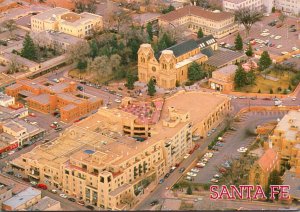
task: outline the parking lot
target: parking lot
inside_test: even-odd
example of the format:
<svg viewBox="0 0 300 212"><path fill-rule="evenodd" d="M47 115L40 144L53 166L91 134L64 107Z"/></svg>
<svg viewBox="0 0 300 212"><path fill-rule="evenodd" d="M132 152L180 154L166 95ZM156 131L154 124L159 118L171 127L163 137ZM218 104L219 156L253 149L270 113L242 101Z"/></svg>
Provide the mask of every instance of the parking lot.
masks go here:
<svg viewBox="0 0 300 212"><path fill-rule="evenodd" d="M291 52L293 47L300 49L300 41L298 36L300 29L300 23L296 18L292 18L288 17L284 22L284 25L278 29L276 26L272 26L267 25L274 20L278 20L278 14L271 14L267 17L263 17L262 21L256 23L251 27L250 35L246 38L246 33L242 26L240 29L240 33L242 37L244 42L245 42L251 39L259 39L265 41L269 40L269 42L273 47L257 43L253 47L254 49L259 50L266 50L272 54L279 55L283 52ZM234 46L234 41L237 33L235 33L219 40L219 43L222 42L228 43ZM290 32L290 25L295 25L296 32ZM276 36L281 36L279 39L275 39ZM265 36L260 35L265 32ZM277 48L280 44L281 48ZM245 48L248 45L244 45ZM277 22L280 23L280 21Z"/></svg>
<svg viewBox="0 0 300 212"><path fill-rule="evenodd" d="M262 123L277 119L283 117L286 112L284 111L276 111L268 113L260 112L252 112L242 116L239 122L235 122L232 127L236 129L236 131L231 130L226 132L222 138L224 142L220 142L222 146L218 146L218 151L214 151L212 157L206 157L207 161L206 165L202 168L198 166L200 170L198 172L194 167L188 171L187 169L189 178L187 178L187 175L184 175L184 179L188 179L195 183L210 183L213 177L217 174L222 175L218 171L218 167L223 166L227 167L231 164L225 162L233 158L238 158L242 154L241 147L248 148L255 138L254 136L249 136L247 133L248 130L254 130L256 126ZM211 183L218 183L216 181ZM200 162L199 160L196 162Z"/></svg>

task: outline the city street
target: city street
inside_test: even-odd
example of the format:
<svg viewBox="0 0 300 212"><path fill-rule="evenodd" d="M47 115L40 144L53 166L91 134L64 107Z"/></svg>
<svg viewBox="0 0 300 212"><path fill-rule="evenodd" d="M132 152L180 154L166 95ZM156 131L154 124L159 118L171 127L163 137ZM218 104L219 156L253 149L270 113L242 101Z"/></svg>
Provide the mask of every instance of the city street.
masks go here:
<svg viewBox="0 0 300 212"><path fill-rule="evenodd" d="M245 145L246 143L251 141L246 139L243 143L239 142L245 138L245 129L252 129L258 125L267 122L277 120L277 118L281 118L284 114L283 112L272 111L270 112L261 112L263 113L256 112L248 114L241 119L244 119L243 123L243 127L237 127L238 130L231 134L230 138L234 140L229 141L229 138L225 139L228 141L224 145L231 143L228 147L224 149L220 149L220 153L216 153L216 159L211 159L208 166L207 170L199 172L197 178L200 182L208 182L212 175L216 173L215 166L221 162L227 157L226 154L230 155L238 149L241 145ZM182 167L186 168L196 160L199 156L203 155L204 151L221 129L220 126L215 133L206 139L202 144L198 150L197 150L181 163L180 167L179 167L161 184L157 185L153 192L149 194L149 196L135 207L136 210L146 210L151 209L150 203L154 200L158 199L160 200L165 197L166 188L172 187L183 175L177 171ZM218 154L220 154L219 158Z"/></svg>

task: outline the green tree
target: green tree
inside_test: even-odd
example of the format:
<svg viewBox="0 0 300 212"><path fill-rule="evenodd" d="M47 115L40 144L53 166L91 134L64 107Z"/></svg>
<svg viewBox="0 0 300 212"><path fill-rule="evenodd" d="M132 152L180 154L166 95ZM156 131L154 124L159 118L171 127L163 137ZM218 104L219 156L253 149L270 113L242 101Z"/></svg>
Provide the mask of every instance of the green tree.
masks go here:
<svg viewBox="0 0 300 212"><path fill-rule="evenodd" d="M192 189L190 185L189 185L186 192L188 195L192 195L193 191L192 193Z"/></svg>
<svg viewBox="0 0 300 212"><path fill-rule="evenodd" d="M199 28L198 33L197 31L197 36L198 38L202 38L204 35L203 30L202 32L202 28Z"/></svg>
<svg viewBox="0 0 300 212"><path fill-rule="evenodd" d="M249 85L254 85L256 81L256 76L253 70L252 70L247 73L246 74L246 84Z"/></svg>
<svg viewBox="0 0 300 212"><path fill-rule="evenodd" d="M283 182L282 181L279 171L275 170L273 170L270 174L269 176L267 189L266 193L268 200L270 197L270 185L282 185ZM278 199L278 195L279 194L275 195L275 198Z"/></svg>
<svg viewBox="0 0 300 212"><path fill-rule="evenodd" d="M244 86L246 83L247 79L247 75L244 69L240 66L239 66L235 74L234 80L235 86L236 88L240 88Z"/></svg>
<svg viewBox="0 0 300 212"><path fill-rule="evenodd" d="M157 51L160 51L172 46L176 43L174 39L173 39L169 33L165 32L164 32L160 38L159 36L159 40L157 44Z"/></svg>
<svg viewBox="0 0 300 212"><path fill-rule="evenodd" d="M234 14L235 14L235 19L238 23L243 25L244 26L246 31L246 35L248 36L252 27L252 25L261 20L263 16L263 12L258 10L254 10L248 7L244 8L242 8L238 10L236 10Z"/></svg>
<svg viewBox="0 0 300 212"><path fill-rule="evenodd" d="M201 65L195 62L193 62L188 68L188 79L193 82L196 81L200 80L206 77L206 73L202 70Z"/></svg>
<svg viewBox="0 0 300 212"><path fill-rule="evenodd" d="M235 49L238 50L242 50L243 48L243 43L242 38L239 33L238 33L235 39Z"/></svg>
<svg viewBox="0 0 300 212"><path fill-rule="evenodd" d="M86 70L87 66L87 61L85 60L79 60L77 64L77 68L82 72L82 71Z"/></svg>
<svg viewBox="0 0 300 212"><path fill-rule="evenodd" d="M273 89L270 89L269 93L272 94L273 94Z"/></svg>
<svg viewBox="0 0 300 212"><path fill-rule="evenodd" d="M23 47L21 51L21 56L30 60L37 60L38 56L37 58L37 50L35 45L31 37L30 37L29 33L27 33L23 42Z"/></svg>
<svg viewBox="0 0 300 212"><path fill-rule="evenodd" d="M274 5L272 8L272 13L276 13L274 12L276 11Z"/></svg>
<svg viewBox="0 0 300 212"><path fill-rule="evenodd" d="M148 83L147 85L148 89L148 95L150 96L154 96L154 95L156 92L155 83L153 79L151 78Z"/></svg>
<svg viewBox="0 0 300 212"><path fill-rule="evenodd" d="M135 81L136 78L130 73L128 73L126 79L127 77L127 83L125 85L129 90L133 90L134 88L134 83L136 80Z"/></svg>
<svg viewBox="0 0 300 212"><path fill-rule="evenodd" d="M261 71L263 71L269 67L272 63L272 61L267 51L264 51L261 56L259 60L259 67Z"/></svg>
<svg viewBox="0 0 300 212"><path fill-rule="evenodd" d="M252 57L253 55L253 51L252 46L249 42L249 45L247 51L245 53L248 57Z"/></svg>
<svg viewBox="0 0 300 212"><path fill-rule="evenodd" d="M175 10L175 7L174 6L170 4L168 7L168 8L163 9L162 12L164 14L168 13Z"/></svg>
<svg viewBox="0 0 300 212"><path fill-rule="evenodd" d="M146 30L147 28L148 37L150 41L153 41L153 28L151 23L149 22L147 25Z"/></svg>

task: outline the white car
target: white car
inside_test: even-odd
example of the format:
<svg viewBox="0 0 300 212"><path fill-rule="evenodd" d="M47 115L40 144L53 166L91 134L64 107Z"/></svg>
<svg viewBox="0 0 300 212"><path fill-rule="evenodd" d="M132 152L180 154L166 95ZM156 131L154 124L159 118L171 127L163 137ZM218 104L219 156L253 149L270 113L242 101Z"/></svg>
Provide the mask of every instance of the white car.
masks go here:
<svg viewBox="0 0 300 212"><path fill-rule="evenodd" d="M206 164L201 162L199 163L197 163L196 166L201 168L205 167Z"/></svg>
<svg viewBox="0 0 300 212"><path fill-rule="evenodd" d="M271 36L270 34L270 38L274 38L276 36L272 34Z"/></svg>
<svg viewBox="0 0 300 212"><path fill-rule="evenodd" d="M191 154L186 154L184 157L184 159L187 159L190 155Z"/></svg>
<svg viewBox="0 0 300 212"><path fill-rule="evenodd" d="M275 36L275 38L273 39L277 40L281 38L281 36Z"/></svg>
<svg viewBox="0 0 300 212"><path fill-rule="evenodd" d="M212 177L216 179L220 178L220 175L219 174L216 174Z"/></svg>
<svg viewBox="0 0 300 212"><path fill-rule="evenodd" d="M214 178L213 177L210 181L214 183L218 183L220 181L218 180Z"/></svg>
<svg viewBox="0 0 300 212"><path fill-rule="evenodd" d="M294 51L298 51L299 49L296 47L292 47L293 52Z"/></svg>
<svg viewBox="0 0 300 212"><path fill-rule="evenodd" d="M278 49L282 47L282 45L278 45L276 48Z"/></svg>
<svg viewBox="0 0 300 212"><path fill-rule="evenodd" d="M197 175L197 174L192 172L188 172L187 175L191 177L196 177Z"/></svg>
<svg viewBox="0 0 300 212"><path fill-rule="evenodd" d="M61 197L66 199L67 197L67 195L63 193L59 195Z"/></svg>
<svg viewBox="0 0 300 212"><path fill-rule="evenodd" d="M209 152L205 154L204 157L209 157L209 158L213 157L213 153Z"/></svg>
<svg viewBox="0 0 300 212"><path fill-rule="evenodd" d="M15 153L15 151L11 151L7 154L10 155L11 155Z"/></svg>
<svg viewBox="0 0 300 212"><path fill-rule="evenodd" d="M119 99L115 99L116 104L117 103L121 103L121 100Z"/></svg>
<svg viewBox="0 0 300 212"><path fill-rule="evenodd" d="M37 182L33 181L29 182L33 185L37 185Z"/></svg>
<svg viewBox="0 0 300 212"><path fill-rule="evenodd" d="M268 31L270 30L266 29L262 31L264 32L262 33L265 33L270 32Z"/></svg>
<svg viewBox="0 0 300 212"><path fill-rule="evenodd" d="M244 147L240 147L237 151L241 153L245 153L248 149Z"/></svg>
<svg viewBox="0 0 300 212"><path fill-rule="evenodd" d="M280 53L283 55L289 54L289 53L285 51Z"/></svg>
<svg viewBox="0 0 300 212"><path fill-rule="evenodd" d="M294 97L293 96L292 101L295 101L296 99L296 97Z"/></svg>
<svg viewBox="0 0 300 212"><path fill-rule="evenodd" d="M192 181L192 177L188 176L187 175L186 180Z"/></svg>
<svg viewBox="0 0 300 212"><path fill-rule="evenodd" d="M195 173L198 173L200 170L197 168L192 168L191 171Z"/></svg>

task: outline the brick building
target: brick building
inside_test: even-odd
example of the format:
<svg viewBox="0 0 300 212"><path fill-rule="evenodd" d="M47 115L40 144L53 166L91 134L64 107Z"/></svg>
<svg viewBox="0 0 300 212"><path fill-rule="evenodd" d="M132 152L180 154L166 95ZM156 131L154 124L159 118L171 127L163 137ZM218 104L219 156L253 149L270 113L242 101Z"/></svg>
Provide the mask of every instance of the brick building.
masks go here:
<svg viewBox="0 0 300 212"><path fill-rule="evenodd" d="M28 80L21 80L17 82L17 83L6 88L6 93L13 96L17 99L21 99L27 102L27 105L32 109L39 111L43 113L50 113L59 112L61 116L61 120L65 122L73 121L81 117L86 115L91 112L98 109L102 104L102 100L97 97L84 93L79 92L76 87L76 83L72 82L63 82L55 83L47 81L43 82L35 82Z"/></svg>

